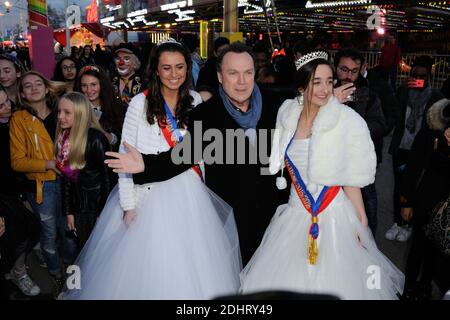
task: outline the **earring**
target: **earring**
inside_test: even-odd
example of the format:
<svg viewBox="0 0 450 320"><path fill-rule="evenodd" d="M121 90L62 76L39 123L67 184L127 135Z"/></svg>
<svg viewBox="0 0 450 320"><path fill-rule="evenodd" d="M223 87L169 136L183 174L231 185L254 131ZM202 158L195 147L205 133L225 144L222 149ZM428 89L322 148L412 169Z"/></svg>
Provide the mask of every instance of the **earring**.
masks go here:
<svg viewBox="0 0 450 320"><path fill-rule="evenodd" d="M300 95L298 98L299 105L303 105L304 101L304 99L303 95Z"/></svg>

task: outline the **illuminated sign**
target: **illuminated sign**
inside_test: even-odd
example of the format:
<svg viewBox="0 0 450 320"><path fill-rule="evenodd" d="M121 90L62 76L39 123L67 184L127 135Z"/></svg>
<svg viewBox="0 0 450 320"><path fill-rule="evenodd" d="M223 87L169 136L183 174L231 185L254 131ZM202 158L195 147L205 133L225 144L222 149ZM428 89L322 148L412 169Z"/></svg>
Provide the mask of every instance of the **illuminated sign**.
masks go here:
<svg viewBox="0 0 450 320"><path fill-rule="evenodd" d="M126 28L133 27L137 24L142 23L147 26L156 25L159 21L147 21L144 15L148 14L148 9L143 9L128 13L126 21L119 21L115 22L115 17L113 16L101 19L100 23L105 26L114 29L124 27Z"/></svg>
<svg viewBox="0 0 450 320"><path fill-rule="evenodd" d="M244 14L255 14L264 12L264 10L262 6L249 2L249 0L239 0L238 3L238 7L245 7L244 12ZM266 10L268 11L272 10L271 5L272 5L272 1L270 0L264 0L265 2Z"/></svg>
<svg viewBox="0 0 450 320"><path fill-rule="evenodd" d="M181 21L185 21L192 20L195 18L191 16L188 15L191 14L195 14L196 11L194 10L188 10L182 11L179 9L175 9L177 10L172 10L166 11L170 14L174 14L178 15L178 18L174 20L176 21L179 22Z"/></svg>
<svg viewBox="0 0 450 320"><path fill-rule="evenodd" d="M186 1L181 1L173 3L162 5L160 7L162 12L163 11L174 10L188 6L192 6L193 2L193 0L190 0Z"/></svg>
<svg viewBox="0 0 450 320"><path fill-rule="evenodd" d="M369 0L359 0L357 1L340 1L328 2L314 3L314 5L311 1L307 1L305 8L319 8L344 6L355 5L360 5L369 4L373 1Z"/></svg>
<svg viewBox="0 0 450 320"><path fill-rule="evenodd" d="M150 22L146 20L145 16L148 12L148 10L146 9L141 9L143 10L138 10L127 14L127 21L133 26L135 26L135 23L137 23L141 22L148 26L150 25L154 25L158 23L158 21L150 21Z"/></svg>
<svg viewBox="0 0 450 320"><path fill-rule="evenodd" d="M110 11L110 12L115 11L116 11L122 8L122 4L121 6L120 4L115 6L107 5L104 7Z"/></svg>

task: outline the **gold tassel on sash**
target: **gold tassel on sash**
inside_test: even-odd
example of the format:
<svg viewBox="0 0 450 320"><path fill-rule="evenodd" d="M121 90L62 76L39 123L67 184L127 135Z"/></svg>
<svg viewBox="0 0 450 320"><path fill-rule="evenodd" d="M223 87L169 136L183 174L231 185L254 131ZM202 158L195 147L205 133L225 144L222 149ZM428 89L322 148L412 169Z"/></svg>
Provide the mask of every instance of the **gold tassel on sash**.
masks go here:
<svg viewBox="0 0 450 320"><path fill-rule="evenodd" d="M318 252L317 239L314 239L310 234L308 244L308 258L309 264L314 265L317 263Z"/></svg>
<svg viewBox="0 0 450 320"><path fill-rule="evenodd" d="M318 250L317 239L314 238L312 234L311 233L308 237L308 260L309 264L314 265L317 263L318 254ZM313 217L313 224L318 222L318 218L317 217Z"/></svg>

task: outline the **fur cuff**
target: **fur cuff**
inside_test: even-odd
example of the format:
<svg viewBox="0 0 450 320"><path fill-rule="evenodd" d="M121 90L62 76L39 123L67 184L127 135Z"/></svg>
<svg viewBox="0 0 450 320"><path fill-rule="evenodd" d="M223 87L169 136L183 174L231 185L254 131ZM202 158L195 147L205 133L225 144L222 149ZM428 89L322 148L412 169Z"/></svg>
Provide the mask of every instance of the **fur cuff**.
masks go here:
<svg viewBox="0 0 450 320"><path fill-rule="evenodd" d="M450 100L445 98L436 102L431 106L427 112L427 122L430 129L435 130L442 131L446 129L450 120L450 118L445 118L443 114L443 112L446 107L450 107Z"/></svg>

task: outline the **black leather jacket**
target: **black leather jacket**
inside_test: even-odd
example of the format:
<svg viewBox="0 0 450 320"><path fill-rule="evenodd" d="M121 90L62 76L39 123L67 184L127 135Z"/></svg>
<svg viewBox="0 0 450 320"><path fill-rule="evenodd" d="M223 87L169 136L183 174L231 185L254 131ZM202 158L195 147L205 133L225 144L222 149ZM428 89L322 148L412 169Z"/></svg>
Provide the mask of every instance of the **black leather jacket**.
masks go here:
<svg viewBox="0 0 450 320"><path fill-rule="evenodd" d="M91 128L88 133L88 138L85 155L86 163L85 167L80 170L78 179L75 183L67 181L63 181L64 198L66 214L92 214L99 215L105 204L110 191L110 175L108 167L104 163L106 151L110 151L111 147L106 137L98 130Z"/></svg>

